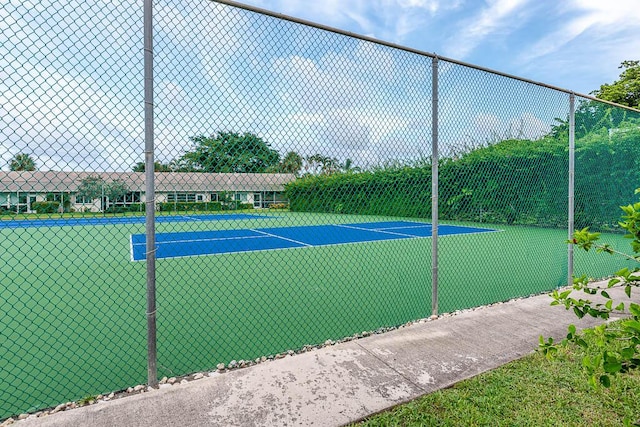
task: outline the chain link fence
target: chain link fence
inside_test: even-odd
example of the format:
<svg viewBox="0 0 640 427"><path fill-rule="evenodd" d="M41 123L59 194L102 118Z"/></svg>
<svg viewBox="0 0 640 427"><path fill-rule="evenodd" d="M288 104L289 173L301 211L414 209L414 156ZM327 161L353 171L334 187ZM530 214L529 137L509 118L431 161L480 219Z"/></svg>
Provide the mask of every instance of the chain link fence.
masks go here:
<svg viewBox="0 0 640 427"><path fill-rule="evenodd" d="M618 205L629 203L640 180L640 114L556 89L402 48L220 2L193 0L156 0L153 10L154 195L146 195L143 39L143 11L139 1L114 2L4 2L0 7L0 136L3 142L0 152L0 419L147 382L146 259L152 255L156 265L157 377L172 377L214 369L220 363L240 366L349 337L358 337L432 315L549 291L568 282L567 226L594 227L612 242L624 242L617 225ZM580 253L575 256L576 272L602 278L626 262ZM155 205L155 251L146 251L145 210ZM569 139L571 103L575 108L575 141ZM575 146L575 187L569 184ZM575 199L575 213L567 207Z"/></svg>

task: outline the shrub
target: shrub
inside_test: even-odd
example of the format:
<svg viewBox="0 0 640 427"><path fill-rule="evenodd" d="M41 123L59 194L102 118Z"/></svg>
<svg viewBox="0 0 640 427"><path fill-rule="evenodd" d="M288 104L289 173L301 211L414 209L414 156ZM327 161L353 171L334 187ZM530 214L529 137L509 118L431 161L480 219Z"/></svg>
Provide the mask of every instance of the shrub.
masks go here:
<svg viewBox="0 0 640 427"><path fill-rule="evenodd" d="M59 213L60 203L55 201L45 201L43 202L33 202L31 205L31 209L35 211L40 214L44 214Z"/></svg>
<svg viewBox="0 0 640 427"><path fill-rule="evenodd" d="M223 205L219 202L162 202L157 205L159 211L168 212L184 211L188 212L201 211L218 211L223 210Z"/></svg>
<svg viewBox="0 0 640 427"><path fill-rule="evenodd" d="M615 326L605 323L585 332L597 337L595 348L598 354L592 358L585 358L582 362L584 369L589 375L589 382L594 388L599 384L609 388L611 381L610 375L623 374L640 367L640 305L630 301L627 307L624 302L615 303L609 292L613 288L622 288L629 299L633 289L640 287L640 202L621 207L624 213L619 226L628 233L624 236L631 239L633 255L618 251L610 245L599 243L600 233L591 233L587 227L575 232L572 239L567 242L587 251L594 249L599 252L617 255L636 262L638 267L631 269L626 268L614 273L614 277L608 281L606 287L602 288L589 282L585 275L574 279L573 289L561 291L556 290L551 295L553 299L552 305L564 306L567 310L571 309L579 319L587 315L606 320L613 314L628 317ZM584 347L590 346L574 325L569 325L567 337L562 344L572 343ZM540 336L540 350L550 358L557 353L557 347L552 338L545 340ZM599 295L604 298L605 303L595 303L587 299L576 299L570 296L574 290L583 292L588 295ZM640 189L636 189L636 194L640 193Z"/></svg>

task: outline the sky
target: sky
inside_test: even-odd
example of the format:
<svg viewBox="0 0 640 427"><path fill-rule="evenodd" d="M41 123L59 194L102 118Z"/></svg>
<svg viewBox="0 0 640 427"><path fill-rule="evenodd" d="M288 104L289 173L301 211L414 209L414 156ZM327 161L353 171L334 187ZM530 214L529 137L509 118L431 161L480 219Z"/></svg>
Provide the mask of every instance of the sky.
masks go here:
<svg viewBox="0 0 640 427"><path fill-rule="evenodd" d="M620 73L618 66L623 60L640 60L640 1L636 0L411 0L328 0L322 1L288 0L244 0L246 4L409 47L585 94L617 79Z"/></svg>
<svg viewBox="0 0 640 427"><path fill-rule="evenodd" d="M154 133L156 159L167 163L193 148L191 138L221 132L256 133L282 154L293 150L304 156L319 154L367 168L393 163L421 162L432 151L433 64L432 58L289 22L206 0L154 0ZM142 9L140 0L63 1L43 0L0 0L0 157L0 169L7 170L10 159L17 153L30 153L41 170L125 171L144 159L144 95ZM632 36L640 26L640 8L633 1L565 0L561 2L533 0L327 0L315 2L292 0L246 0L259 7L584 93L616 79L622 59L640 59L640 38ZM569 95L440 60L437 66L440 153L452 156L504 138L537 139L549 132L554 123L567 117Z"/></svg>

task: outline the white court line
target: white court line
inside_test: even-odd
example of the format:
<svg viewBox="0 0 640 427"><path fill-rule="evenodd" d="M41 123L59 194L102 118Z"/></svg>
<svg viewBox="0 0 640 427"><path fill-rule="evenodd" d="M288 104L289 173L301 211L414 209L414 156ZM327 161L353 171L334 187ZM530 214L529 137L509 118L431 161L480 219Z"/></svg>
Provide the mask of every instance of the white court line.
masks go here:
<svg viewBox="0 0 640 427"><path fill-rule="evenodd" d="M276 238L288 241L308 247L312 247L315 245L311 245L303 242L272 234L260 230L254 229L249 229L252 231L264 234L267 236Z"/></svg>
<svg viewBox="0 0 640 427"><path fill-rule="evenodd" d="M387 234L394 235L411 238L416 237L422 237L420 236L413 235L407 234L394 232L382 230L383 229L372 229L353 226L341 224L332 224L339 227L353 229L361 231L368 231Z"/></svg>
<svg viewBox="0 0 640 427"><path fill-rule="evenodd" d="M130 245L130 253L132 263L134 260L135 262L134 255L134 249L133 238L133 234L130 234L130 239L129 237Z"/></svg>
<svg viewBox="0 0 640 427"><path fill-rule="evenodd" d="M417 224L422 224L420 223L415 223L416 225L411 225L395 227L389 227L374 229L377 230L393 230L397 229L416 228L431 228L431 224L419 225Z"/></svg>
<svg viewBox="0 0 640 427"><path fill-rule="evenodd" d="M208 242L211 241L221 241L234 240L247 239L264 238L268 236L260 235L258 236L245 236L222 238L212 238L202 239L180 240L169 240L161 242L156 241L157 246L158 245L164 244L185 243ZM146 243L137 243L133 245L146 245Z"/></svg>
<svg viewBox="0 0 640 427"><path fill-rule="evenodd" d="M364 243L379 243L392 241L400 239L349 242L317 245L313 245L264 232L259 230L252 229L250 230L265 235L263 236L237 237L233 239L268 237L272 237L290 241L308 248L319 248L333 246L346 246ZM262 249L243 251L235 251L210 254L202 254L178 256L158 258L159 259L171 259L188 258L208 256L221 256L233 254L243 254L267 251L280 251L298 249L302 249L299 247L292 247L290 248L284 248ZM440 235L437 237L463 236L468 235L494 233L506 231L502 229L487 229L487 231L481 231L475 232ZM432 236L418 236L389 232L388 234L401 236L409 238L407 240L429 239ZM346 228L351 228L359 230L371 231L373 230L364 228L337 224L325 224L340 226ZM136 260L132 259L133 262L144 262L145 259ZM165 243L174 243L172 241Z"/></svg>

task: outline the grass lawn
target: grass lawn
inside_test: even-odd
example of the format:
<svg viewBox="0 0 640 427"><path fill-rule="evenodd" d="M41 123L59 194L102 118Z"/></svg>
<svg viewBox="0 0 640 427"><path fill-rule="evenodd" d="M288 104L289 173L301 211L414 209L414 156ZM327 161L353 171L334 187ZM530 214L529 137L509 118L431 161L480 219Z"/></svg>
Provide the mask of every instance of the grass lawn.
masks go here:
<svg viewBox="0 0 640 427"><path fill-rule="evenodd" d="M561 348L554 360L548 360L540 353L533 354L445 389L428 395L409 403L372 417L356 426L560 426L624 426L626 417L634 425L640 422L640 372L636 371L624 376L614 377L610 389L603 388L593 389L587 383L587 375L582 369L581 360L587 353L579 347L569 346Z"/></svg>

